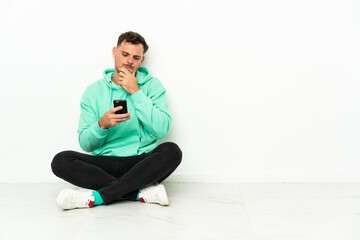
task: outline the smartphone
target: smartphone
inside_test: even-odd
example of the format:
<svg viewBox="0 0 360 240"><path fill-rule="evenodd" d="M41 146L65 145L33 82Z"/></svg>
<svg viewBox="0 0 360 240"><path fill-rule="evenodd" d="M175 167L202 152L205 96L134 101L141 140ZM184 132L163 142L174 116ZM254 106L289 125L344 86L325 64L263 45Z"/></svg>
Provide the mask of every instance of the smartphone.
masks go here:
<svg viewBox="0 0 360 240"><path fill-rule="evenodd" d="M124 108L120 110L115 112L115 114L123 114L127 113L127 104L126 100L114 100L113 103L114 103L114 107L122 106Z"/></svg>

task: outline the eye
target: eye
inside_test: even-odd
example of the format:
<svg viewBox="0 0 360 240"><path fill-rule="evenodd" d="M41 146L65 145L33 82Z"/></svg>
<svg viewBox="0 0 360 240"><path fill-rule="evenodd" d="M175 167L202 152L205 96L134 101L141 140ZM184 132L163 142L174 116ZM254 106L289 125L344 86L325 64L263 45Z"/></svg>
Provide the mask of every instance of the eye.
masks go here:
<svg viewBox="0 0 360 240"><path fill-rule="evenodd" d="M135 60L140 60L140 57L134 57Z"/></svg>

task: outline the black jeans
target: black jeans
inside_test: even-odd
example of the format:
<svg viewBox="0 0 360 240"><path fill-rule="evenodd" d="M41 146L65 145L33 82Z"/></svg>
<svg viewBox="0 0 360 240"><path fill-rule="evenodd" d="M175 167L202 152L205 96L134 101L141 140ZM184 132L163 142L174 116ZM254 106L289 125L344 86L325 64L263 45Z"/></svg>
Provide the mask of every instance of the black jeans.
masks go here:
<svg viewBox="0 0 360 240"><path fill-rule="evenodd" d="M175 143L167 142L158 146L151 152L137 156L127 157L93 156L73 151L64 151L57 154L54 158L51 164L52 170L55 175L79 187L95 190L99 192L105 204L108 204L118 199L136 200L137 194L140 188L156 182L161 182L169 176L178 166L181 162L182 157L182 153L179 147Z"/></svg>

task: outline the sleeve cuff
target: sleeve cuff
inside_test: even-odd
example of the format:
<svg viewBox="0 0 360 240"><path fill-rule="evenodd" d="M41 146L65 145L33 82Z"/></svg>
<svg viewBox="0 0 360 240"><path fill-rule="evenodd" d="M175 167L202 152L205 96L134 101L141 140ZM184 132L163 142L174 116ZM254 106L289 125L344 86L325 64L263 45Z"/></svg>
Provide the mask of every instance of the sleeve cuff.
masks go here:
<svg viewBox="0 0 360 240"><path fill-rule="evenodd" d="M108 129L104 129L100 128L99 123L98 125L98 121L96 121L91 127L91 132L98 138L102 138L107 136L109 131Z"/></svg>
<svg viewBox="0 0 360 240"><path fill-rule="evenodd" d="M146 101L147 101L148 97L141 91L143 90L138 90L137 92L131 95L131 98L135 106L140 104Z"/></svg>

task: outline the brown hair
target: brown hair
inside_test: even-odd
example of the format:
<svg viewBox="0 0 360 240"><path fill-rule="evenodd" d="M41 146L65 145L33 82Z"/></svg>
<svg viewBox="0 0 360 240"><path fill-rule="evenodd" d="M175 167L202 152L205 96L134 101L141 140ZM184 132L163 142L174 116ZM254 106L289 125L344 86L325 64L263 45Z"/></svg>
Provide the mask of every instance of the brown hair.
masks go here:
<svg viewBox="0 0 360 240"><path fill-rule="evenodd" d="M148 49L148 46L144 38L139 34L135 32L129 31L124 33L123 33L119 36L117 44L117 48L118 47L125 41L135 45L140 44L142 44L144 49L143 54L145 54Z"/></svg>

